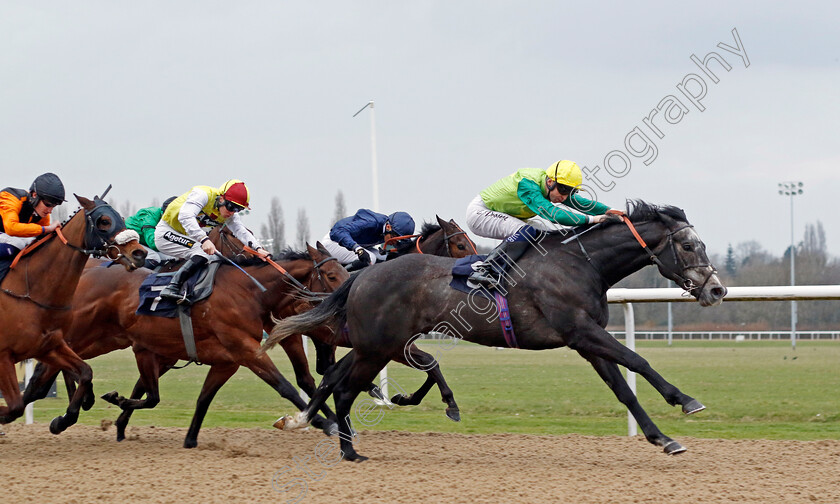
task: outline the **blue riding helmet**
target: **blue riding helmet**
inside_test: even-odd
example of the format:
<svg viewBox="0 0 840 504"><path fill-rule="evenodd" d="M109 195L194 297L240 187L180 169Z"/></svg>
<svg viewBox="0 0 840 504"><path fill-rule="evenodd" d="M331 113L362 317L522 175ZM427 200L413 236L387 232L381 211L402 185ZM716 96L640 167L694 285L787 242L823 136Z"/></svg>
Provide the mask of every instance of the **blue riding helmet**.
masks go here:
<svg viewBox="0 0 840 504"><path fill-rule="evenodd" d="M388 221L391 225L394 232L397 236L405 236L414 234L415 227L415 223L412 217L407 212L395 212L388 216Z"/></svg>

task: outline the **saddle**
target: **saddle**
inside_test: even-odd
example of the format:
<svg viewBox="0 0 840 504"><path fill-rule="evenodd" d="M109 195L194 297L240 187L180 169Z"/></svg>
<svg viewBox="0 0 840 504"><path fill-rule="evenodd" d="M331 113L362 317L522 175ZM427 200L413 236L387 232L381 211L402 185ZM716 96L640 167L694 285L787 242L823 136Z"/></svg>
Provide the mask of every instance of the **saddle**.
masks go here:
<svg viewBox="0 0 840 504"><path fill-rule="evenodd" d="M152 273L145 278L139 289L140 302L135 314L172 318L179 316L178 311L178 304L170 300L163 299L157 296L169 283L175 271L166 273ZM215 276L221 263L217 261L208 264L185 282L186 295L186 301L181 304L192 305L207 298L212 294Z"/></svg>

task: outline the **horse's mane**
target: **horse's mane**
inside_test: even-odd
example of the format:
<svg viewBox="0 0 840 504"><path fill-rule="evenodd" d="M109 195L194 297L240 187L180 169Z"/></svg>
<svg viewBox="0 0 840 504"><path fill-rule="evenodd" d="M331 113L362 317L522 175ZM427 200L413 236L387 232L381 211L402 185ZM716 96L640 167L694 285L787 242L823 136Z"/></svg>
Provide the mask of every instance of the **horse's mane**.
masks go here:
<svg viewBox="0 0 840 504"><path fill-rule="evenodd" d="M66 226L72 218L76 216L79 212L84 210L85 209L81 206L77 209L64 220L61 224L62 226Z"/></svg>
<svg viewBox="0 0 840 504"><path fill-rule="evenodd" d="M428 222L424 222L421 229L421 233L420 240L424 240L428 238L432 234L441 230L441 226L440 225Z"/></svg>
<svg viewBox="0 0 840 504"><path fill-rule="evenodd" d="M289 261L298 260L312 260L312 258L308 251L299 251L295 250L290 247L287 247L279 252L275 258L275 260Z"/></svg>
<svg viewBox="0 0 840 504"><path fill-rule="evenodd" d="M687 223L688 221L684 211L677 207L668 205L662 206L651 204L639 199L632 200L628 199L626 203L626 212L632 222L638 222L656 220L660 218L660 214L665 215L673 219Z"/></svg>

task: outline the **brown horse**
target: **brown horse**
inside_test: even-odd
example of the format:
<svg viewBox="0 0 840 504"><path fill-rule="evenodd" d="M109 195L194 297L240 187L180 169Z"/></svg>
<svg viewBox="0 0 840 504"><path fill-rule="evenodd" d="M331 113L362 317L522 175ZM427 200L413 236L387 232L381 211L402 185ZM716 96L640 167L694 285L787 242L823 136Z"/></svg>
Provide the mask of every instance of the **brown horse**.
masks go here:
<svg viewBox="0 0 840 504"><path fill-rule="evenodd" d="M420 235L414 236L412 240L399 240L400 236L386 242L385 247L389 252L388 259L390 260L403 255L413 253L427 254L455 258L460 258L477 253L476 246L463 229L453 220L445 221L436 215L437 225L424 222Z"/></svg>
<svg viewBox="0 0 840 504"><path fill-rule="evenodd" d="M120 349L128 348L131 344L127 337L120 333L102 334L76 331L71 334L65 334L65 341L84 361ZM24 406L30 403L46 397L59 370L40 362L36 365L32 378L23 395ZM240 261L255 257L244 250L243 244L224 226L218 226L209 231L208 237L223 256ZM167 260L159 265L159 272L169 272L177 270L185 260ZM114 261L95 258L89 258L84 268L112 267ZM75 382L68 373L63 374L69 399L75 394L76 387ZM94 404L95 398L92 392L85 397L81 409L87 410ZM143 276L149 274L148 270L143 270ZM312 382L314 387L314 378L310 378ZM163 369L161 375L167 370Z"/></svg>
<svg viewBox="0 0 840 504"><path fill-rule="evenodd" d="M8 423L22 415L24 407L13 364L32 357L68 373L81 384L70 402L65 415L55 418L50 425L50 430L56 434L76 421L82 401L91 389L92 369L64 342L63 335L71 320L70 303L89 254L105 255L123 264L128 271L143 265L146 254L133 231L126 231L121 215L99 198L92 200L76 196L82 207L59 229L29 246L21 252L2 284L0 299L0 390L8 406L0 407L0 423Z"/></svg>
<svg viewBox="0 0 840 504"><path fill-rule="evenodd" d="M263 328L271 328L271 314L285 316L301 311L300 302L294 295L293 282L298 282L314 292L330 292L350 277L346 270L331 258L319 243L319 248L308 247L308 253L289 253L277 263L288 273L281 273L262 261L254 260L260 264L243 266L245 271L267 288L267 292L258 292L251 280L238 269L224 264L217 271L214 291L210 297L192 306L192 321L198 360L210 366L184 446L195 447L200 425L215 394L241 365L246 366L282 395L300 407L306 406L294 388L281 374L267 356L256 354L262 339ZM126 411L154 407L159 401L158 380L162 370L170 368L177 360L188 359L178 319L139 315L135 314L139 301L139 286L147 275L140 272L131 275L112 268L90 268L82 275L74 302L74 318L66 336L70 342L79 338L89 343L89 347L79 350L85 355L97 355L132 344L141 378L142 388L136 398L123 398L114 391L102 397ZM147 393L145 399L138 399L143 392Z"/></svg>
<svg viewBox="0 0 840 504"><path fill-rule="evenodd" d="M131 346L131 341L123 331L103 332L99 331L73 330L65 335L65 341L82 359L86 360ZM316 383L310 371L301 335L294 335L283 342L282 347L291 361L298 386L311 396L314 392ZM220 225L209 232L208 236L222 255L241 263L254 258L226 227ZM58 369L39 362L23 396L24 405L46 397L58 373ZM125 409L116 421L118 441L125 438L125 431L133 410ZM131 399L140 399L146 392L142 379L139 379L131 394ZM305 308L301 301L277 314L284 316L299 313ZM65 381L69 398L75 394L75 382L65 373ZM184 261L172 261L171 264L163 263L160 271L174 271ZM101 268L107 264L104 260L90 259L85 268ZM319 350L318 355L328 356L331 347L321 344L319 339L313 338L313 342L317 348L324 346L327 350ZM82 408L87 410L94 404L95 398L91 392L82 403ZM174 360L161 366L159 376L173 368L178 360ZM89 280L83 275L84 286L97 280L102 273L93 273ZM80 299L73 305L84 307L88 306L83 302L88 296L78 290ZM316 292L322 290L322 285L312 283L311 291ZM135 274L145 276L150 273L146 270ZM329 366L322 363L324 369Z"/></svg>

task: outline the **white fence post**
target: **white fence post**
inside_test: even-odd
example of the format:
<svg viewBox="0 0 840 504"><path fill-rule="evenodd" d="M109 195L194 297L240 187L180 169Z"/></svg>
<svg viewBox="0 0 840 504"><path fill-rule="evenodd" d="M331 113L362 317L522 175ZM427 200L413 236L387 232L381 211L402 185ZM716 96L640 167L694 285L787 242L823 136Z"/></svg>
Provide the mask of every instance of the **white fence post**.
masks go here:
<svg viewBox="0 0 840 504"><path fill-rule="evenodd" d="M25 366L24 389L28 386L34 372L34 364L32 359L27 359L25 362ZM25 424L34 424L34 406L32 402L25 407Z"/></svg>
<svg viewBox="0 0 840 504"><path fill-rule="evenodd" d="M632 303L623 303L625 322L625 344L628 349L635 351L635 330L634 313ZM637 436L637 422L628 409L628 436ZM629 369L627 369L626 381L633 394L636 395L636 374Z"/></svg>

